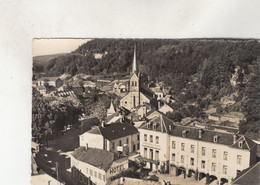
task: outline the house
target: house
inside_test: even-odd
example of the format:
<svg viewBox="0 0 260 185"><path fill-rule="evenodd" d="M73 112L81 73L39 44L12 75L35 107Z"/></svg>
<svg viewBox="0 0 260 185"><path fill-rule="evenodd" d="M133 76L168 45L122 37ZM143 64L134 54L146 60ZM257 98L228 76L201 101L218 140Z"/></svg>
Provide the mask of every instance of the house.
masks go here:
<svg viewBox="0 0 260 185"><path fill-rule="evenodd" d="M231 183L233 185L243 185L247 184L254 185L259 185L260 179L260 175L259 177L260 171L260 162L257 162L257 163L244 170L240 173L238 175Z"/></svg>
<svg viewBox="0 0 260 185"><path fill-rule="evenodd" d="M161 169L166 170L169 168L169 159L170 155L169 144L170 139L169 138L169 134L168 134L174 125L173 121L169 119L162 115L158 115L160 116L155 117L141 126L139 129L140 135L140 153L146 163L146 168L148 168L151 170L157 170Z"/></svg>
<svg viewBox="0 0 260 185"><path fill-rule="evenodd" d="M89 147L93 147L117 153L126 153L124 154L135 152L139 149L139 133L137 129L132 125L128 123L123 120L120 121L122 122L117 122L109 124L102 123L102 126L98 126L94 127L90 130L80 135L80 146L84 146L88 145Z"/></svg>
<svg viewBox="0 0 260 185"><path fill-rule="evenodd" d="M96 85L94 82L90 81L83 81L83 87L85 88L90 87L91 88L95 88L96 86Z"/></svg>
<svg viewBox="0 0 260 185"><path fill-rule="evenodd" d="M214 181L219 182L222 184L229 183L241 172L256 162L257 144L245 136L226 132L220 132L213 130L203 129L195 127L185 126L174 124L173 122L162 115L161 115L152 119L139 128L140 136L140 153L146 162L146 167L152 169L162 169L174 176L184 175L184 178L192 177L198 180L206 179L206 183L210 183Z"/></svg>
<svg viewBox="0 0 260 185"><path fill-rule="evenodd" d="M114 176L122 171L126 170L128 167L128 157L123 156L119 156L112 152L97 148L92 148L87 146L83 147L81 146L74 151L71 156L71 165L72 177L75 181L86 184L105 185L110 178L110 177Z"/></svg>
<svg viewBox="0 0 260 185"><path fill-rule="evenodd" d="M114 82L113 89L114 92L121 93L129 91L128 90L128 81L125 81L121 82L121 80L116 81L118 82ZM113 83L112 81L111 83Z"/></svg>
<svg viewBox="0 0 260 185"><path fill-rule="evenodd" d="M42 77L38 79L37 82L38 82L37 85L40 86L45 86L46 84L50 86L59 87L63 85L63 81L58 77Z"/></svg>
<svg viewBox="0 0 260 185"><path fill-rule="evenodd" d="M164 103L162 107L161 105L158 109L158 111L163 113L166 114L168 112L173 112L174 110L171 106L166 103Z"/></svg>
<svg viewBox="0 0 260 185"><path fill-rule="evenodd" d="M47 90L45 86L38 86L38 88L37 88L40 93L40 94L45 95L47 94Z"/></svg>
<svg viewBox="0 0 260 185"><path fill-rule="evenodd" d="M197 180L205 179L206 183L219 182L220 184L229 183L243 170L256 162L256 144L248 138L242 135L238 135L231 133L218 132L213 130L201 129L194 127L190 127L178 125L175 125L169 134L170 136L170 174L176 176L183 175L185 179L186 176L195 178Z"/></svg>
<svg viewBox="0 0 260 185"><path fill-rule="evenodd" d="M147 87L143 84L142 85L142 81L140 78L140 74L138 70L136 59L136 48L134 51L134 56L131 74L130 73L129 86L129 91L120 101L120 106L121 106L129 110L140 105L142 105L145 103L150 103L152 99L155 99L155 94Z"/></svg>

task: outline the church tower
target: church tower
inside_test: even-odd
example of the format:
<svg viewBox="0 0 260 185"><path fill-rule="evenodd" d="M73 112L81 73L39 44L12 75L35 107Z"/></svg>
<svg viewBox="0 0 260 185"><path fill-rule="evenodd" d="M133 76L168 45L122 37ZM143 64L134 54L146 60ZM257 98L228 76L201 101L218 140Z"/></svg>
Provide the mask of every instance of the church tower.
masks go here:
<svg viewBox="0 0 260 185"><path fill-rule="evenodd" d="M139 73L136 58L136 45L134 48L134 55L133 59L132 70L130 74L129 88L130 94L131 92L132 103L132 107L135 107L139 105L140 103L140 84Z"/></svg>

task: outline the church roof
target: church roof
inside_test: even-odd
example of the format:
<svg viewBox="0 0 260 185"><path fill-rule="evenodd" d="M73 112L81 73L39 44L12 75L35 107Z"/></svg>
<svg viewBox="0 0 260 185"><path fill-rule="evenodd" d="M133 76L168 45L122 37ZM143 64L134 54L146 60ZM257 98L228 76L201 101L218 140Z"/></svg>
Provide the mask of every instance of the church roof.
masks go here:
<svg viewBox="0 0 260 185"><path fill-rule="evenodd" d="M112 114L116 113L115 109L111 100L110 108L107 110L107 114Z"/></svg>

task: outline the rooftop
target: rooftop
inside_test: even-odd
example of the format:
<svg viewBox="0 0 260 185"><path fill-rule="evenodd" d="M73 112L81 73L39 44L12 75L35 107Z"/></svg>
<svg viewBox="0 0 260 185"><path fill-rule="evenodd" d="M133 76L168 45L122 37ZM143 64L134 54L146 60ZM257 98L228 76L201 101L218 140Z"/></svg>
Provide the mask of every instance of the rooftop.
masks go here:
<svg viewBox="0 0 260 185"><path fill-rule="evenodd" d="M78 147L72 154L73 157L78 160L94 166L98 168L102 169L106 171L110 166L115 159L114 153L105 150L94 148Z"/></svg>
<svg viewBox="0 0 260 185"><path fill-rule="evenodd" d="M153 130L159 132L164 132L177 137L183 137L191 139L198 140L226 145L235 148L239 148L247 150L251 150L257 144L250 139L245 136L241 135L236 135L237 138L234 144L233 142L234 138L234 134L232 133L227 133L204 129L194 127L178 125L177 124L173 124L173 121L169 120L169 119L162 115L160 115L143 124L140 129ZM157 124L156 127L152 125ZM217 140L213 139L217 137ZM172 125L172 127L169 126ZM200 135L201 132L201 137Z"/></svg>
<svg viewBox="0 0 260 185"><path fill-rule="evenodd" d="M128 123L122 122L115 122L117 123L113 123L106 125L105 126L105 127L100 126L94 128L87 132L90 133L95 134L99 134L103 136L106 139L110 141L121 138L127 136L132 135L138 133L138 130L132 125Z"/></svg>
<svg viewBox="0 0 260 185"><path fill-rule="evenodd" d="M260 162L257 163L244 170L235 178L231 184L240 185L248 184L253 185L259 185L260 179L260 175L259 177L260 171Z"/></svg>

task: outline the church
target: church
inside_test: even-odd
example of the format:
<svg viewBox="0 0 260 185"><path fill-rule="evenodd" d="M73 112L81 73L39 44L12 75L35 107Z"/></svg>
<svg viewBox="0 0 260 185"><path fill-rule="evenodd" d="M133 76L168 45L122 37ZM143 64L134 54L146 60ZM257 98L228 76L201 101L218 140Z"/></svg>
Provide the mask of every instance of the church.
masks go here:
<svg viewBox="0 0 260 185"><path fill-rule="evenodd" d="M127 95L123 97L120 101L120 106L125 108L131 111L132 109L143 105L149 103L147 104L151 104L151 101L155 99L156 99L156 95L146 86L142 83L140 72L139 72L136 59L136 48L135 46L134 52L134 56L133 60L132 71L130 72L129 87L129 91Z"/></svg>

